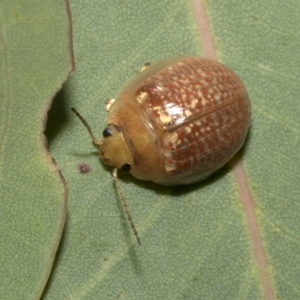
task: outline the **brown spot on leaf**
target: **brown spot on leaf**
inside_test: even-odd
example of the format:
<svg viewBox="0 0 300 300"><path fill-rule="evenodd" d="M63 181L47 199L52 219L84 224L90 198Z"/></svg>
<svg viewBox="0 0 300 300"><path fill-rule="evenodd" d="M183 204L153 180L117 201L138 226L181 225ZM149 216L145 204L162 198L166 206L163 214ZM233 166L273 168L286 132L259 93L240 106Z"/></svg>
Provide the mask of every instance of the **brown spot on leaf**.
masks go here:
<svg viewBox="0 0 300 300"><path fill-rule="evenodd" d="M82 163L78 164L78 169L81 174L85 174L90 172L91 171L91 167L87 164L85 163Z"/></svg>

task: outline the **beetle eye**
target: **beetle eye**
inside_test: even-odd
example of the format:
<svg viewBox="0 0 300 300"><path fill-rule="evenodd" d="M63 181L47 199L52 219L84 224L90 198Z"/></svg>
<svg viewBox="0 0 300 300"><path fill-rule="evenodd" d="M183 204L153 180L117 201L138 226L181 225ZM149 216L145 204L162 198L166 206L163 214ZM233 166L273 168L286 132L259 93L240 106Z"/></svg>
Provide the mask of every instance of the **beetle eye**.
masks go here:
<svg viewBox="0 0 300 300"><path fill-rule="evenodd" d="M113 131L109 128L108 127L104 129L103 132L103 137L108 137L112 135L113 133Z"/></svg>
<svg viewBox="0 0 300 300"><path fill-rule="evenodd" d="M121 167L121 170L125 172L129 172L131 169L131 168L130 164L127 163L125 164Z"/></svg>

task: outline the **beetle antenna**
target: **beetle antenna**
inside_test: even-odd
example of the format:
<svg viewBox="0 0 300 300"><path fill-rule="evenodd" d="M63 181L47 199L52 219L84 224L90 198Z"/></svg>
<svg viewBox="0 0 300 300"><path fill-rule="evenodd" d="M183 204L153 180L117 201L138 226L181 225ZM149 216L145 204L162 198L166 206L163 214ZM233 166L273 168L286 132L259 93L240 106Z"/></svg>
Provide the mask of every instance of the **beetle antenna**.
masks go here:
<svg viewBox="0 0 300 300"><path fill-rule="evenodd" d="M138 233L135 226L131 215L129 210L127 202L121 190L120 186L118 182L117 172L117 168L114 168L113 171L113 177L118 194L120 199L121 199L125 213L126 213L128 220L131 226L137 241L139 245L141 245L141 241L139 237Z"/></svg>
<svg viewBox="0 0 300 300"><path fill-rule="evenodd" d="M135 236L139 245L141 245L141 242L137 231L130 213L127 202L121 190L120 186L118 182L117 173L117 168L113 168L113 177L117 191L118 195L122 202L124 210L126 214ZM99 143L98 141L93 134L91 129L87 122L75 108L71 107L71 109L73 112L80 120L87 129L95 145L100 145L101 141Z"/></svg>
<svg viewBox="0 0 300 300"><path fill-rule="evenodd" d="M80 120L87 129L89 133L92 138L93 141L97 141L96 140L95 136L94 136L92 131L90 127L87 122L75 108L71 107L71 109L73 112Z"/></svg>

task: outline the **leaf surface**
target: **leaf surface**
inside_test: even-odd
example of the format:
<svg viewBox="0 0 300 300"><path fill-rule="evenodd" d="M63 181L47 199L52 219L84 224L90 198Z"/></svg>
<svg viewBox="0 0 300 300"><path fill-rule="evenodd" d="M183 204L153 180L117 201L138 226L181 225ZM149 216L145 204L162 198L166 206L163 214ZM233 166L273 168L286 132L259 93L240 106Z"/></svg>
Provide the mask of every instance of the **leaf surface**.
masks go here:
<svg viewBox="0 0 300 300"><path fill-rule="evenodd" d="M52 108L48 130L51 149L69 185L70 193L68 216L64 236L48 288L44 295L45 299L272 299L298 299L300 295L298 284L300 210L299 205L299 154L300 108L298 104L299 86L299 2L243 1L206 1L205 10L208 15L207 27L212 35L217 58L238 73L246 85L252 104L252 124L246 144L241 154L242 173L245 180L242 184L234 168L227 167L207 181L194 185L182 187L161 187L153 183L139 181L120 173L120 181L143 245L138 246L132 233L113 185L110 169L102 164L86 130L70 110L71 105L76 107L89 123L95 135L101 137L106 121L105 101L118 95L119 89L147 62L153 62L170 55L179 54L203 55L207 40L201 37L197 25L200 17L191 3L186 1L90 1L84 3L74 0L71 4L73 18L74 46L77 69L58 97Z"/></svg>
<svg viewBox="0 0 300 300"><path fill-rule="evenodd" d="M41 4L37 1L5 1L0 3L0 167L0 239L1 243L0 252L1 275L0 294L0 299L39 299L43 291L49 276L62 232L66 214L67 188L58 168L46 148L46 140L43 134L49 106L52 99L67 77L72 67L72 54L70 40L70 21L68 7L65 1L53 1Z"/></svg>

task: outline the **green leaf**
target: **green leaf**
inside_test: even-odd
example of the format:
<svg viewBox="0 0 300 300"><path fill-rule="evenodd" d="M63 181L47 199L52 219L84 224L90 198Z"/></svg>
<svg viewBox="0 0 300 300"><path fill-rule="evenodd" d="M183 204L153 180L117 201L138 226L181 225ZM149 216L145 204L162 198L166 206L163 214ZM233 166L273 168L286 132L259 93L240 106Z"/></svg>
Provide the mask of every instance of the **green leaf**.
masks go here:
<svg viewBox="0 0 300 300"><path fill-rule="evenodd" d="M298 104L299 86L299 2L267 1L208 1L205 7L209 22L202 25L211 32L217 57L240 75L248 90L252 105L252 124L240 164L231 169L227 167L207 181L186 187L161 187L153 183L139 181L120 173L120 183L127 200L143 245L138 246L124 213L112 181L110 169L102 164L86 130L69 109L75 106L89 123L95 135L101 137L106 121L105 101L118 95L120 89L147 61L153 62L173 54L206 54L208 40L202 38L196 25L202 17L188 1L89 1L84 3L72 0L72 9L76 71L56 99L49 117L48 136L51 151L58 163L69 186L70 194L67 223L56 262L44 299L160 299L299 299L298 283L300 210L299 205L299 148L300 108Z"/></svg>
<svg viewBox="0 0 300 300"><path fill-rule="evenodd" d="M66 215L67 189L64 181L53 159L46 148L46 142L43 132L50 102L67 77L72 67L72 54L70 42L70 20L66 1L59 0L41 4L40 1L12 1L6 0L1 2L0 17L0 129L0 238L1 242L0 253L1 274L0 299L39 299L43 291L51 271L55 255L61 236Z"/></svg>

